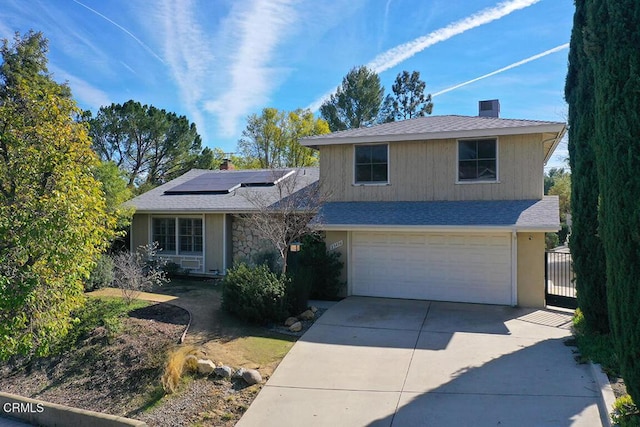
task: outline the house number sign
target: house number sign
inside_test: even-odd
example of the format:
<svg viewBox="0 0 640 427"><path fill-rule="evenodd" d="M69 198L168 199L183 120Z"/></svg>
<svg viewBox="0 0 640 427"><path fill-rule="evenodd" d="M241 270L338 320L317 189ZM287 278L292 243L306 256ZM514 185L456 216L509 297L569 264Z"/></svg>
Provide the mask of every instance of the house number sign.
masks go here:
<svg viewBox="0 0 640 427"><path fill-rule="evenodd" d="M329 250L331 251L336 249L342 246L343 246L343 240L340 240L333 243L329 246Z"/></svg>

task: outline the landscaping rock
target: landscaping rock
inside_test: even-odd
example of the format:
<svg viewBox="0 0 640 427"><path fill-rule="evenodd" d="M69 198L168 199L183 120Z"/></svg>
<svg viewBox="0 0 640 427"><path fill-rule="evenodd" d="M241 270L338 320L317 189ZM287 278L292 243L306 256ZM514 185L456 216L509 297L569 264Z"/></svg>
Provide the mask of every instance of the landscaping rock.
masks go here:
<svg viewBox="0 0 640 427"><path fill-rule="evenodd" d="M244 372L247 371L243 368L239 368L239 369L235 371L232 375L232 378L236 379L239 378L243 378Z"/></svg>
<svg viewBox="0 0 640 427"><path fill-rule="evenodd" d="M243 372L242 377L247 384L252 385L262 382L262 378L260 373L256 370L252 369L248 369Z"/></svg>
<svg viewBox="0 0 640 427"><path fill-rule="evenodd" d="M214 373L218 376L225 378L229 378L231 377L233 373L233 369L231 367L222 365L224 366L217 367L214 369Z"/></svg>
<svg viewBox="0 0 640 427"><path fill-rule="evenodd" d="M208 359L199 359L197 362L197 366L198 372L199 374L208 375L212 372L213 372L216 367L215 363Z"/></svg>
<svg viewBox="0 0 640 427"><path fill-rule="evenodd" d="M302 323L298 321L290 326L289 329L292 332L298 332L302 330Z"/></svg>
<svg viewBox="0 0 640 427"><path fill-rule="evenodd" d="M299 321L298 320L296 317L290 317L286 319L284 323L285 326L289 327L295 323Z"/></svg>
<svg viewBox="0 0 640 427"><path fill-rule="evenodd" d="M315 314L318 310L318 308L314 306L311 306L309 309Z"/></svg>
<svg viewBox="0 0 640 427"><path fill-rule="evenodd" d="M312 320L315 316L314 312L311 310L306 310L298 316L301 320Z"/></svg>

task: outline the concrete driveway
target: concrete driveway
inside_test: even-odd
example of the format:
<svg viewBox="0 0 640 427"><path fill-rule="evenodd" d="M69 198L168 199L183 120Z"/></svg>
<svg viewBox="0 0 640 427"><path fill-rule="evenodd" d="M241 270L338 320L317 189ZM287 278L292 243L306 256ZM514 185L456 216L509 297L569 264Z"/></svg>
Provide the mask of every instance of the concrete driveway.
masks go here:
<svg viewBox="0 0 640 427"><path fill-rule="evenodd" d="M482 305L355 297L351 297L330 308L296 344L281 363L237 426L601 426L598 408L598 390L587 366L575 364L572 351L563 341L570 335L571 315L551 311Z"/></svg>

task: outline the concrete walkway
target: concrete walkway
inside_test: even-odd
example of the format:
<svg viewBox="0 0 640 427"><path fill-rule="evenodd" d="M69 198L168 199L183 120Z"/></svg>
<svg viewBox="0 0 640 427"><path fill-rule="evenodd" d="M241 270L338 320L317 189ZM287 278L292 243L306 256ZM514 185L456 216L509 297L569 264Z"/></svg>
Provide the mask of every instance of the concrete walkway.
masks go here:
<svg viewBox="0 0 640 427"><path fill-rule="evenodd" d="M573 358L572 348L563 343L570 334L571 315L552 311L453 303L350 297L328 310L293 347L237 425L241 427L262 426L583 426L601 426L597 405L598 390L587 365L577 365Z"/></svg>

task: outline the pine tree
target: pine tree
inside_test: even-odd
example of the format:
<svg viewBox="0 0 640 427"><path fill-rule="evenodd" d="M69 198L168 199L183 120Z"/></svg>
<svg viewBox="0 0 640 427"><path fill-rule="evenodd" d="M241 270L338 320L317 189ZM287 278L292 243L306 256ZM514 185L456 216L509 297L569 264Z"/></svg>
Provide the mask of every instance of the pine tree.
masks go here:
<svg viewBox="0 0 640 427"><path fill-rule="evenodd" d="M569 66L565 90L565 96L569 106L569 160L572 173L571 186L572 228L570 244L576 281L578 304L584 316L587 329L595 333L609 333L609 326L607 307L605 261L604 251L598 231L598 202L599 196L598 179L593 148L594 140L594 120L593 71L587 60L583 44L582 35L585 24L585 12L584 2L577 0L569 57Z"/></svg>
<svg viewBox="0 0 640 427"><path fill-rule="evenodd" d="M586 4L585 48L594 71L595 131L595 150L600 190L600 229L606 257L607 290L610 324L621 369L629 393L636 402L640 401L640 162L640 54L638 50L640 43L640 3L636 0L588 0Z"/></svg>

